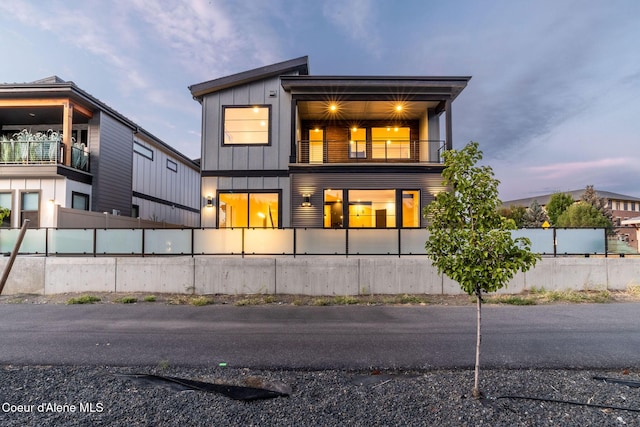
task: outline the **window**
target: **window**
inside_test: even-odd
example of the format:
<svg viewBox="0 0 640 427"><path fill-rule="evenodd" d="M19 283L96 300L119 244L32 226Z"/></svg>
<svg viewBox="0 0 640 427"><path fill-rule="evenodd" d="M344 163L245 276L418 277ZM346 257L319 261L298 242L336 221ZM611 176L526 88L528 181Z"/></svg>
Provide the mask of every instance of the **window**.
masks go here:
<svg viewBox="0 0 640 427"><path fill-rule="evenodd" d="M623 210L627 211L628 209L628 203L629 202L625 201L623 203Z"/></svg>
<svg viewBox="0 0 640 427"><path fill-rule="evenodd" d="M224 124L223 135L223 145L266 145L270 143L270 106L245 106L243 107L223 107L223 120Z"/></svg>
<svg viewBox="0 0 640 427"><path fill-rule="evenodd" d="M89 209L89 195L81 193L76 192L72 192L72 208L75 209L83 210L88 211Z"/></svg>
<svg viewBox="0 0 640 427"><path fill-rule="evenodd" d="M416 190L409 190L407 191L402 191L402 227L409 228L420 227L420 191Z"/></svg>
<svg viewBox="0 0 640 427"><path fill-rule="evenodd" d="M353 128L350 129L349 152L349 158L366 158L366 129Z"/></svg>
<svg viewBox="0 0 640 427"><path fill-rule="evenodd" d="M636 211L636 202L631 202L631 211Z"/></svg>
<svg viewBox="0 0 640 427"><path fill-rule="evenodd" d="M220 228L234 228L239 227L262 228L278 228L279 224L279 203L280 193L262 192L226 193L221 192L218 196L218 222Z"/></svg>
<svg viewBox="0 0 640 427"><path fill-rule="evenodd" d="M136 204L132 205L131 214L132 217L135 218L139 218L140 214L139 215L140 210L139 205L134 205Z"/></svg>
<svg viewBox="0 0 640 427"><path fill-rule="evenodd" d="M169 159L167 159L166 164L167 169L168 169L174 172L177 172L177 167L178 169L177 163Z"/></svg>
<svg viewBox="0 0 640 427"><path fill-rule="evenodd" d="M321 129L310 130L309 141L309 163L323 163L323 155L324 131Z"/></svg>
<svg viewBox="0 0 640 427"><path fill-rule="evenodd" d="M407 127L388 127L384 128L371 128L372 150L372 159L409 159L411 154L410 149L410 129Z"/></svg>
<svg viewBox="0 0 640 427"><path fill-rule="evenodd" d="M348 190L349 211L349 228L394 228L396 225L396 209L395 190Z"/></svg>
<svg viewBox="0 0 640 427"><path fill-rule="evenodd" d="M338 190L326 189L324 192L324 228L343 228L343 190Z"/></svg>
<svg viewBox="0 0 640 427"><path fill-rule="evenodd" d="M7 192L5 193L0 193L0 208L9 210L8 215L4 216L0 225L0 227L11 227L11 213L13 209L12 196L12 192Z"/></svg>
<svg viewBox="0 0 640 427"><path fill-rule="evenodd" d="M143 156L151 160L153 160L153 150L150 149L139 143L134 141L133 146L133 150L134 152Z"/></svg>
<svg viewBox="0 0 640 427"><path fill-rule="evenodd" d="M40 196L40 192L21 192L20 211L20 227L26 218L30 220L29 228L39 228L39 216Z"/></svg>

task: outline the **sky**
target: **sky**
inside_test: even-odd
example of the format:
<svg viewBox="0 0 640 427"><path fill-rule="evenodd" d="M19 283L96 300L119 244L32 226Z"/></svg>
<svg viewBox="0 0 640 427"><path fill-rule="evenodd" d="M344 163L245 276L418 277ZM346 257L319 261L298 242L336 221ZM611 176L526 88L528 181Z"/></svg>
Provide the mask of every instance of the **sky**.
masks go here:
<svg viewBox="0 0 640 427"><path fill-rule="evenodd" d="M201 109L188 90L189 85L307 55L311 75L473 76L468 85L452 105L454 148L460 149L469 141L478 141L484 154L483 164L491 166L500 184L500 197L503 201L587 187L640 197L640 39L640 1L634 0L482 0L264 0L0 0L0 83L28 82L54 75L74 83L190 158L200 158Z"/></svg>

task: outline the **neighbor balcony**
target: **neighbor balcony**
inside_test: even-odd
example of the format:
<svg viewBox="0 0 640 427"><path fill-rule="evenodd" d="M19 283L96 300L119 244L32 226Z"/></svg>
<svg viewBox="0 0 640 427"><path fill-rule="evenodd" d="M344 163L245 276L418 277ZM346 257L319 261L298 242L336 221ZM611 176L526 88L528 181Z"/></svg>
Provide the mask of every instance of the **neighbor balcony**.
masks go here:
<svg viewBox="0 0 640 427"><path fill-rule="evenodd" d="M14 135L10 138L4 136L0 137L0 164L5 165L35 165L58 164L66 164L65 159L66 147L62 140L62 136L54 132L32 134L24 131ZM71 153L71 160L68 165L75 169L87 172L89 171L89 152L85 145L72 142Z"/></svg>

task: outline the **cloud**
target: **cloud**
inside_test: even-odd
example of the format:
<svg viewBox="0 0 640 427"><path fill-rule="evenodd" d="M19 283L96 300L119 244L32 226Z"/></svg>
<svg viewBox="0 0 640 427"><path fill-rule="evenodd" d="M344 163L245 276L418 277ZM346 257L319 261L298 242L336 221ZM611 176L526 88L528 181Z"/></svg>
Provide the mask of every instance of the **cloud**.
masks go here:
<svg viewBox="0 0 640 427"><path fill-rule="evenodd" d="M370 0L354 0L347 2L340 0L330 0L324 2L323 9L323 14L331 23L337 27L351 39L364 44L368 54L380 59L382 54L381 49L381 41L376 30L378 26L373 2Z"/></svg>
<svg viewBox="0 0 640 427"><path fill-rule="evenodd" d="M571 162L559 163L542 166L537 166L525 168L529 171L547 179L562 179L570 176L574 176L579 174L592 173L597 173L598 170L607 170L619 167L634 167L634 162L628 158L603 158L605 159L577 162Z"/></svg>

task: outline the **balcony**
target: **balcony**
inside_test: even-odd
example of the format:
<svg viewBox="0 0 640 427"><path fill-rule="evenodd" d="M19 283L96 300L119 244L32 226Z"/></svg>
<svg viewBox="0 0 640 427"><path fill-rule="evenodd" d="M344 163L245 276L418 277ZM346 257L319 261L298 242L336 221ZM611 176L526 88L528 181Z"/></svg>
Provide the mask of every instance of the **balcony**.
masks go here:
<svg viewBox="0 0 640 427"><path fill-rule="evenodd" d="M14 134L10 139L6 136L0 136L0 164L5 165L33 165L56 164L65 164L65 145L62 141L62 136L55 132L41 133L32 134L26 131L24 131ZM89 152L85 145L73 142L71 149L71 163L68 165L75 169L87 172L89 171Z"/></svg>
<svg viewBox="0 0 640 427"><path fill-rule="evenodd" d="M304 164L351 163L420 163L442 164L442 153L445 148L445 141L439 140L413 140L409 139L383 140L379 139L365 140L311 140L298 140L297 162Z"/></svg>

